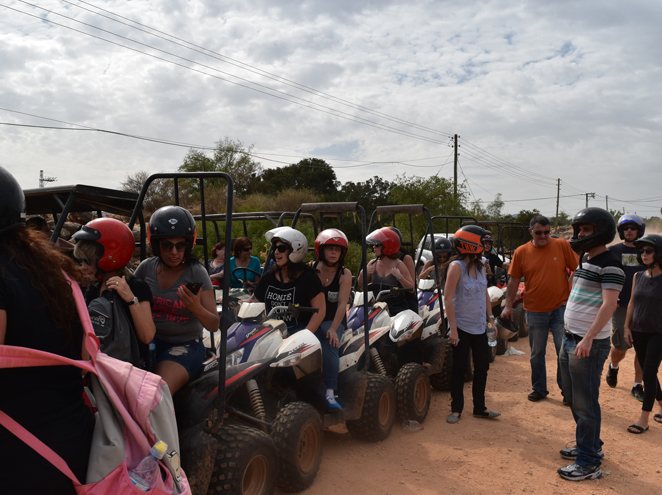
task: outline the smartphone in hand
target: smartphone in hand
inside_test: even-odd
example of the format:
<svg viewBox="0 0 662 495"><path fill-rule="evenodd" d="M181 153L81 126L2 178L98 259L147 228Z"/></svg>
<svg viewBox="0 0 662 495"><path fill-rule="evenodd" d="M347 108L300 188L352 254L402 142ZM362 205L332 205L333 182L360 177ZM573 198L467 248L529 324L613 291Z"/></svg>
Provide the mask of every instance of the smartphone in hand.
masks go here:
<svg viewBox="0 0 662 495"><path fill-rule="evenodd" d="M188 289L194 294L198 293L202 285L201 283L197 282L189 282L185 284Z"/></svg>

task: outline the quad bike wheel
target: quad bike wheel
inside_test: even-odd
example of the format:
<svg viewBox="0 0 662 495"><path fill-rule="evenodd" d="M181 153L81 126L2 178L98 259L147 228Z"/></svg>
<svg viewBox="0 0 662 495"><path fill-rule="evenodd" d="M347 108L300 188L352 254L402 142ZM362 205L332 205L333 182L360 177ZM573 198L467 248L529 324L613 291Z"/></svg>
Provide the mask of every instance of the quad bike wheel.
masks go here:
<svg viewBox="0 0 662 495"><path fill-rule="evenodd" d="M208 491L208 495L220 493L232 495L268 495L273 492L276 480L277 460L275 447L273 441L269 435L257 429L242 425L224 425L216 436L218 441L217 446L216 458Z"/></svg>
<svg viewBox="0 0 662 495"><path fill-rule="evenodd" d="M396 406L395 389L392 380L386 376L372 373L368 373L367 385L361 417L356 420L347 420L346 425L351 434L358 439L374 442L385 440L390 434L396 417Z"/></svg>
<svg viewBox="0 0 662 495"><path fill-rule="evenodd" d="M441 391L450 391L453 361L452 346L449 340L445 338L443 352L444 356L442 370L438 373L429 376L432 387ZM464 375L464 381L469 383L473 378L473 370L471 353L469 357Z"/></svg>
<svg viewBox="0 0 662 495"><path fill-rule="evenodd" d="M398 417L401 421L412 420L422 423L426 417L430 406L431 396L430 380L425 369L421 364L412 362L404 365L397 374L395 381L395 386Z"/></svg>
<svg viewBox="0 0 662 495"><path fill-rule="evenodd" d="M304 402L290 402L279 411L272 426L272 436L276 449L278 460L279 469L277 485L287 492L297 492L308 488L313 482L320 467L323 447L322 430L322 422L319 414L314 407Z"/></svg>

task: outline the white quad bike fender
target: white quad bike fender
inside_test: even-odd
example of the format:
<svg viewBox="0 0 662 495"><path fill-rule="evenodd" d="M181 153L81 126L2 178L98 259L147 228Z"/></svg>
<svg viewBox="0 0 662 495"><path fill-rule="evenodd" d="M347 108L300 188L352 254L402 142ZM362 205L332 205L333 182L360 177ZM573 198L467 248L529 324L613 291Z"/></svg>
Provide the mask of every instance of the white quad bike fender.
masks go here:
<svg viewBox="0 0 662 495"><path fill-rule="evenodd" d="M297 379L321 369L322 363L322 359L321 344L315 335L308 329L303 329L284 339L278 349L275 361L269 365L276 368L281 367L292 367L295 373Z"/></svg>
<svg viewBox="0 0 662 495"><path fill-rule="evenodd" d="M364 292L358 291L356 292L355 293L354 298L352 306L363 306L364 302ZM368 300L368 304L372 304L374 301L375 297L372 291L368 291L367 294Z"/></svg>
<svg viewBox="0 0 662 495"><path fill-rule="evenodd" d="M423 324L423 319L414 311L407 309L399 313L391 318L392 323L390 329L389 336L392 341L399 344L402 344L410 340L416 333Z"/></svg>
<svg viewBox="0 0 662 495"><path fill-rule="evenodd" d="M237 317L242 320L251 319L262 319L266 316L266 312L265 303L261 302L243 302L240 306Z"/></svg>

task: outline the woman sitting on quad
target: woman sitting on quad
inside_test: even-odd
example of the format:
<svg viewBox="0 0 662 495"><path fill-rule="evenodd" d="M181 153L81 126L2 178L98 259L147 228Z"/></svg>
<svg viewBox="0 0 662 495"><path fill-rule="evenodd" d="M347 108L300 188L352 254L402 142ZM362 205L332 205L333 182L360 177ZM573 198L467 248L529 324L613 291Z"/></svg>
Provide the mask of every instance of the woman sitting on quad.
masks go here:
<svg viewBox="0 0 662 495"><path fill-rule="evenodd" d="M88 287L85 295L90 311L95 330L101 341L101 350L116 358L130 362L135 366L146 368L147 345L153 340L156 331L151 311L152 295L150 288L146 283L131 276L126 267L133 254L135 241L131 230L121 221L111 218L99 218L89 222L73 235L74 244L74 256L87 274L95 283ZM115 310L110 318L95 318L94 300L100 297L107 299ZM119 332L118 326L125 322L131 327L129 333ZM124 341L117 341L118 337Z"/></svg>
<svg viewBox="0 0 662 495"><path fill-rule="evenodd" d="M404 262L399 259L400 240L398 235L389 227L383 227L370 233L366 238L366 243L371 246L374 251L376 258L370 261L367 266L367 273L368 283L376 287L376 292L393 288L414 289L414 282ZM406 293L402 292L391 296L387 300L390 315L393 316L406 309L411 309ZM362 288L362 272L359 272L358 279L359 288Z"/></svg>
<svg viewBox="0 0 662 495"><path fill-rule="evenodd" d="M447 418L447 423L458 423L464 407L464 372L467 366L470 351L473 357L474 373L472 388L473 402L473 416L480 418L496 418L501 414L487 409L485 405L485 392L489 362L489 350L486 332L486 321L493 325L494 319L487 289L487 280L482 259L483 246L481 240L488 232L475 224L461 227L454 235L453 244L457 253L446 266L444 296L444 304L450 329L450 342L453 347L453 355L451 379L451 413Z"/></svg>
<svg viewBox="0 0 662 495"><path fill-rule="evenodd" d="M348 248L348 241L346 235L340 230L331 228L320 232L315 241L315 250L316 260L312 265L320 280L325 297L326 309L324 320L315 334L321 342L323 357L323 375L326 392L326 399L327 407L332 410L342 408L335 398L335 393L338 383L339 359L338 354L339 340L346 326L346 307L349 299L352 283L352 274L343 264Z"/></svg>
<svg viewBox="0 0 662 495"><path fill-rule="evenodd" d="M221 241L214 245L211 252L211 258L208 262L207 270L214 286L221 286L224 275L225 251L225 243Z"/></svg>
<svg viewBox="0 0 662 495"><path fill-rule="evenodd" d="M25 227L25 201L22 189L11 174L0 166L0 345L32 348L79 360L83 357L83 330L67 275L72 279L79 279L78 269L70 258L62 253L42 234ZM80 370L72 366L29 367L4 370L0 357L0 410L45 443L63 459L79 480L85 480L95 417L83 403L83 381ZM75 495L72 481L4 427L0 427L0 468L1 492L7 494L30 494Z"/></svg>
<svg viewBox="0 0 662 495"><path fill-rule="evenodd" d="M154 212L149 220L149 239L154 256L143 261L136 270L135 277L144 280L150 287L154 301L152 310L156 328L155 372L165 380L173 395L190 380L195 378L201 373L206 354L202 339L203 327L213 332L220 326L211 281L204 267L197 261L192 252L196 237L196 224L189 211L179 206L165 206Z"/></svg>
<svg viewBox="0 0 662 495"><path fill-rule="evenodd" d="M252 241L247 237L239 237L233 241L233 255L230 260L230 271L231 275L230 282L230 287L252 289L256 286L260 279L260 274L261 266L260 259L256 256L251 255L252 247Z"/></svg>
<svg viewBox="0 0 662 495"><path fill-rule="evenodd" d="M420 273L419 279L434 278L436 272L438 275L440 280L437 281L437 286L443 288L445 281L443 275L443 266L447 263L451 256L453 251L451 241L445 237L439 236L435 238L434 260L430 260L425 263Z"/></svg>
<svg viewBox="0 0 662 495"><path fill-rule="evenodd" d="M286 324L290 334L305 328L315 333L324 319L326 310L325 297L321 283L314 270L304 263L308 247L307 239L301 232L290 227L277 227L266 232L265 237L271 245L271 251L274 262L270 271L266 272L258 283L254 293L255 299L265 303L267 313L275 306L286 306L296 304L303 307L312 307L317 309L316 313L302 311L301 313L284 315L283 320Z"/></svg>

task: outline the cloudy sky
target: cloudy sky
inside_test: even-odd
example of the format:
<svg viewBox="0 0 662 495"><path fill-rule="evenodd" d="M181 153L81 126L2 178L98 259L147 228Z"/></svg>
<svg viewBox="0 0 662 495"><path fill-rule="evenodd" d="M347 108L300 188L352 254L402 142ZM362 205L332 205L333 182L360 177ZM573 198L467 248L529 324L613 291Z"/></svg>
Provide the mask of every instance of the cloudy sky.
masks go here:
<svg viewBox="0 0 662 495"><path fill-rule="evenodd" d="M340 181L361 181L377 175L392 181L397 175L453 177L451 136L460 135L459 179L467 183L472 197L488 203L500 192L507 212L535 208L554 216L557 177L561 179L561 210L573 214L585 205L586 193L596 193L588 204L656 216L662 206L662 2L639 0L530 1L336 0L32 0L1 0L0 11L0 164L11 170L25 188L38 186L39 171L57 178L57 185L78 183L115 187L138 170L152 172L175 171L190 146L212 147L225 136L252 147L264 167L277 167L313 156L332 164ZM182 144L175 146L76 128L101 129ZM24 125L64 127L70 130L48 129Z"/></svg>

